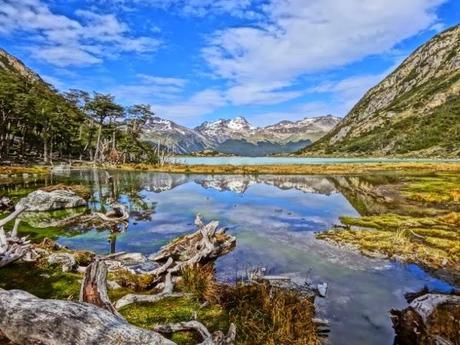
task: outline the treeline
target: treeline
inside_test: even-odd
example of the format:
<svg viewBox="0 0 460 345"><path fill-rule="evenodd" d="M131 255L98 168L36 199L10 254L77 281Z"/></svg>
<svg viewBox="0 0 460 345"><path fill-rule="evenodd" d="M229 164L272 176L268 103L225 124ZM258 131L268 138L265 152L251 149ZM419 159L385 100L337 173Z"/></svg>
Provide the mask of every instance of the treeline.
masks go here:
<svg viewBox="0 0 460 345"><path fill-rule="evenodd" d="M62 94L44 82L25 77L19 74L0 69L0 161L9 161L28 162L41 159L44 163L50 163L54 160L76 159L92 161L96 163L111 162L137 162L142 161L157 162L158 154L155 147L140 140L142 127L154 114L149 105L136 105L124 107L116 103L113 96L108 94L90 93L79 90L70 90Z"/></svg>

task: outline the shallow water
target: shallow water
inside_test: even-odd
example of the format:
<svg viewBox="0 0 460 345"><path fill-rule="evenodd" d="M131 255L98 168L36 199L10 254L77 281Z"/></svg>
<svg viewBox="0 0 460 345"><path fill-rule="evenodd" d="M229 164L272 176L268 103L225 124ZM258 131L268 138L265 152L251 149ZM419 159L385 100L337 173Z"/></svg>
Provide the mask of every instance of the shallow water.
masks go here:
<svg viewBox="0 0 460 345"><path fill-rule="evenodd" d="M103 254L112 251L133 251L150 254L174 237L193 230L193 219L198 212L206 220L216 219L237 237L237 246L234 252L217 260L218 278L230 282L254 266L266 267L269 274L288 274L301 283L306 277L316 283L326 281L330 287L326 299L317 299L318 310L321 316L329 319L331 323L330 341L334 344L393 344L393 333L388 311L392 308L405 307L404 292L418 290L425 285L436 290L445 291L451 289L450 285L429 275L416 266L369 258L331 246L314 238L314 231L324 231L337 222L340 215L358 215L356 194L349 200L344 196L351 194L343 189L344 182L338 177L314 176L289 176L261 175L256 177L233 175L193 175L135 172L113 172L119 199L129 207L131 215L127 231L114 238L109 236L109 231L92 231L59 238L59 242L75 249L91 249ZM76 171L67 176L53 176L49 183L77 181L90 185L94 196L90 206L94 209L102 207L99 201L108 196L108 190L102 173L86 171Z"/></svg>
<svg viewBox="0 0 460 345"><path fill-rule="evenodd" d="M355 163L405 163L418 162L422 163L445 162L457 162L460 160L452 159L420 159L398 158L331 158L291 157L241 157L237 156L231 157L178 157L180 156L170 158L171 163L191 165L291 165L300 164L298 165L310 164L308 165Z"/></svg>

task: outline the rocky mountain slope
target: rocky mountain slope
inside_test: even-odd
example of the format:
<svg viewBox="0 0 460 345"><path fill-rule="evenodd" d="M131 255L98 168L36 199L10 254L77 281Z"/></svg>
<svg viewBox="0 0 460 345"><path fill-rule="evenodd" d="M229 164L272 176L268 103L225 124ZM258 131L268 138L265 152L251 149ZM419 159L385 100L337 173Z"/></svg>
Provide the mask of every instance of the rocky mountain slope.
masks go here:
<svg viewBox="0 0 460 345"><path fill-rule="evenodd" d="M4 49L0 48L0 69L6 70L10 72L16 73L30 80L31 81L35 81L44 82L39 75L26 66L25 66L23 62L18 59L5 51Z"/></svg>
<svg viewBox="0 0 460 345"><path fill-rule="evenodd" d="M295 122L289 121L283 121L276 124L264 127L254 127L245 118L240 116L233 119L220 119L216 121L205 122L192 130L170 121L159 118L147 125L143 134L143 139L147 141L158 142L173 149L176 153L190 153L205 150L214 150L225 153L252 156L294 152L312 143L324 135L338 123L341 119L330 115L311 118L307 118Z"/></svg>
<svg viewBox="0 0 460 345"><path fill-rule="evenodd" d="M323 154L390 155L431 156L460 156L460 26L458 25L439 34L420 47L402 63L399 67L376 86L368 91L343 120L329 133L311 146L304 149L301 153L314 155Z"/></svg>

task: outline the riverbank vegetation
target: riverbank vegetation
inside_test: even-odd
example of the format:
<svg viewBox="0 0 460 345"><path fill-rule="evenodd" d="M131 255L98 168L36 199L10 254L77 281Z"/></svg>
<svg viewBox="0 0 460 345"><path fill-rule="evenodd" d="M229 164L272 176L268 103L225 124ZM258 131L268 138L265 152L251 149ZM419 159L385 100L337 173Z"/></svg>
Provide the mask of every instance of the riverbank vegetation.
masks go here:
<svg viewBox="0 0 460 345"><path fill-rule="evenodd" d="M376 214L364 214L360 217L340 217L341 227L317 234L318 238L353 247L370 256L382 256L397 260L419 264L428 269L444 271L455 280L460 276L460 178L458 174L439 173L429 175L403 178L396 183L371 187L365 192L367 196L380 192L376 197L381 197L385 194L390 203L396 200L398 208L382 207Z"/></svg>
<svg viewBox="0 0 460 345"><path fill-rule="evenodd" d="M417 162L409 162L387 163L383 162L381 163L353 163L331 164L273 165L200 165L166 164L162 165L138 163L130 164L105 164L103 168L131 171L139 170L145 171L175 173L202 174L244 174L248 175L267 174L298 175L354 175L368 173L391 172L397 172L403 174L417 174L421 172L460 172L460 163L456 162L435 162L431 163Z"/></svg>

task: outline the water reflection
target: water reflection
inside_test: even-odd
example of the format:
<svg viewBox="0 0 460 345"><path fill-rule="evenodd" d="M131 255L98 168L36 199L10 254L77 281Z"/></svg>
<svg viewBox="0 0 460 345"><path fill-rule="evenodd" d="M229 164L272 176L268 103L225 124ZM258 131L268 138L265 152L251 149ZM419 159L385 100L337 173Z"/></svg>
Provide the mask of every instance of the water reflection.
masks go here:
<svg viewBox="0 0 460 345"><path fill-rule="evenodd" d="M198 212L206 219L217 219L237 237L237 246L234 252L218 260L217 267L219 279L231 280L251 267L265 266L270 274L289 274L300 282L307 275L314 281L328 281L329 289L327 298L318 300L318 311L331 320L332 331L330 337L333 344L393 344L393 332L388 315L388 309L405 307L404 292L417 290L425 285L440 290L449 289L449 285L432 277L413 265L405 265L369 258L337 248L315 239L313 232L325 230L338 221L340 215L372 214L398 205L398 200L379 186L392 181L397 177L384 175L352 177L297 176L261 175L257 176L164 174L141 172L112 172L114 181L114 192L119 201L127 206L130 212L128 231L117 234L110 231L88 231L58 240L72 248L90 249L102 253L118 251L131 251L149 254L174 237L193 230L193 219ZM111 193L103 172L93 171L77 171L68 176L54 176L52 182L79 182L89 185L92 191L91 208L102 212Z"/></svg>

